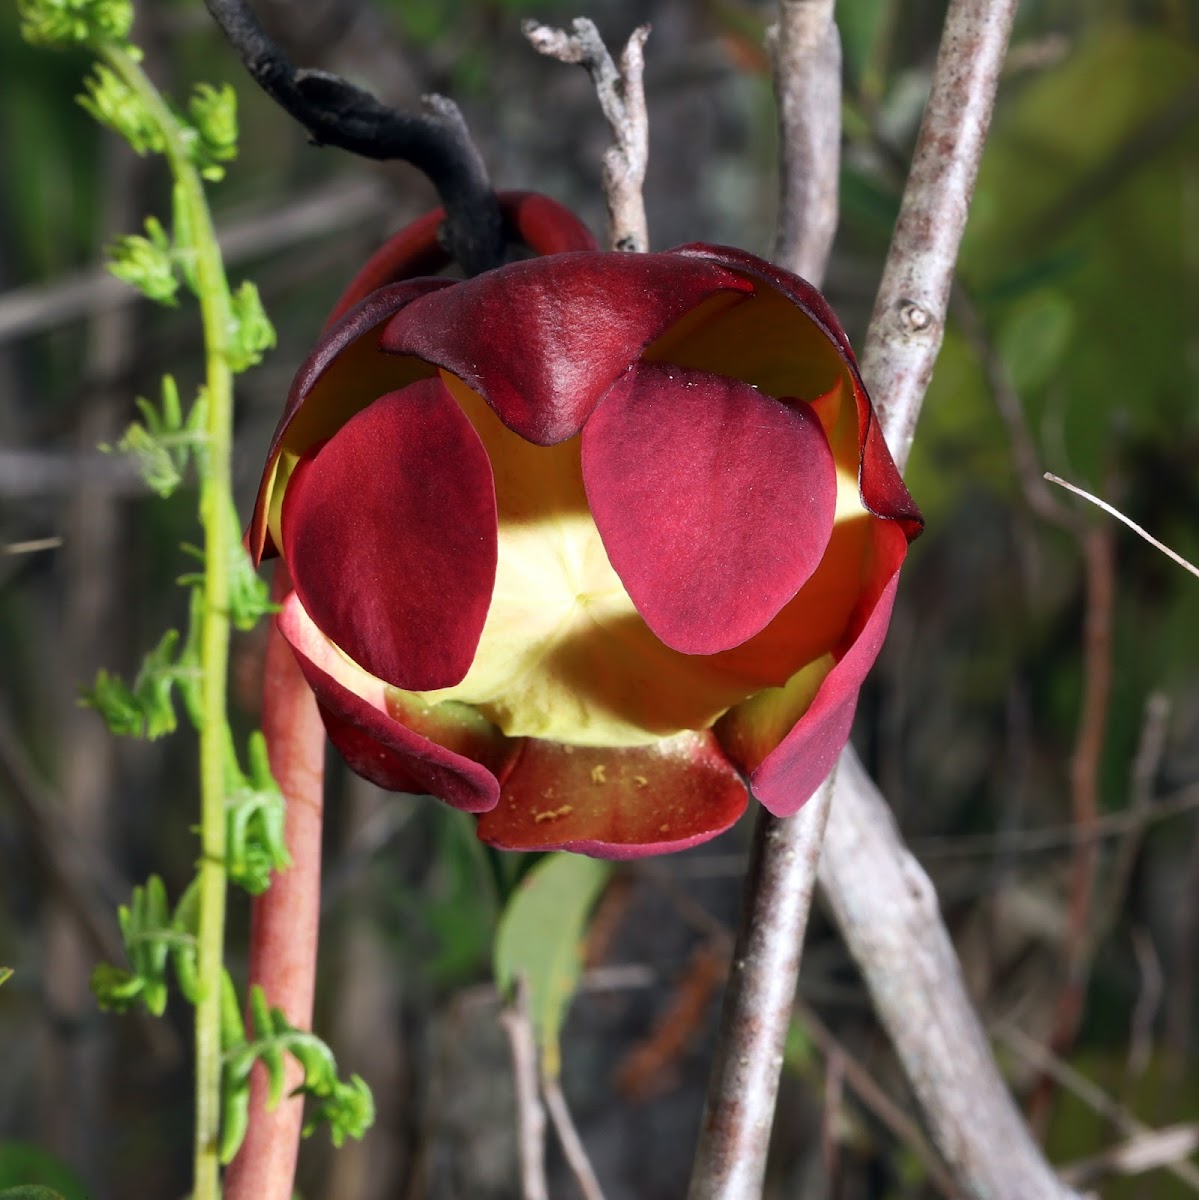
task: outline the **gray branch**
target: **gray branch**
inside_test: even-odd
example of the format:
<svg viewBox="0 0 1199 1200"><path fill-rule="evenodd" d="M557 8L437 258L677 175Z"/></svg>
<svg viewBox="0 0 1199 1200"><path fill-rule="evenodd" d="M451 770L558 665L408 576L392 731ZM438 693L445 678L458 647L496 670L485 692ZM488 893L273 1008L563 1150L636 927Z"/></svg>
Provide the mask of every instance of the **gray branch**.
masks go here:
<svg viewBox="0 0 1199 1200"><path fill-rule="evenodd" d="M730 979L724 998L688 1200L735 1200L762 1192L786 1034L789 1025L820 852L832 800L833 774L795 817L779 819L761 809L757 817ZM776 252L781 264L818 284L823 278L837 223L837 186L840 157L840 42L832 16L833 0L779 0L779 21L771 36L781 135L780 213Z"/></svg>
<svg viewBox="0 0 1199 1200"><path fill-rule="evenodd" d="M819 883L837 926L868 984L876 1011L893 1044L940 1153L967 1195L988 1200L1062 1200L1073 1195L1055 1176L1031 1136L1004 1083L965 988L955 951L942 921L934 885L903 843L890 810L853 751L848 748L840 760L835 797L819 867Z"/></svg>
<svg viewBox="0 0 1199 1200"><path fill-rule="evenodd" d="M804 939L835 772L796 816L780 820L761 810L756 827L729 980L726 988L688 1200L728 1200L761 1195L782 1063L784 1042L791 1016Z"/></svg>
<svg viewBox="0 0 1199 1200"><path fill-rule="evenodd" d="M820 286L838 223L839 170L841 125L841 46L833 16L834 0L779 0L779 20L768 32L778 110L780 142L779 218L773 257L778 264Z"/></svg>
<svg viewBox="0 0 1199 1200"><path fill-rule="evenodd" d="M648 229L642 192L648 160L648 121L643 84L644 46L651 28L645 24L634 30L625 46L618 69L593 22L583 17L572 21L573 34L528 20L521 26L526 37L537 52L562 62L585 66L592 79L602 110L612 132L613 141L603 158L603 189L608 208L610 247L618 251L645 252L649 246Z"/></svg>
<svg viewBox="0 0 1199 1200"><path fill-rule="evenodd" d="M948 10L929 97L862 355L862 373L876 405L889 448L901 470L906 463L920 410L942 342L954 268L985 139L1017 0L953 0Z"/></svg>

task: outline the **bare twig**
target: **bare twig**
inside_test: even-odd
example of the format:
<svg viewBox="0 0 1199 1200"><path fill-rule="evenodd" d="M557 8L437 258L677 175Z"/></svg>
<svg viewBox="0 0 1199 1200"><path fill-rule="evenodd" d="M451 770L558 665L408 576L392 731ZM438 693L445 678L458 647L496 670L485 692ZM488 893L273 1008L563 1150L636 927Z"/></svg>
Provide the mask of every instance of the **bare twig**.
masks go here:
<svg viewBox="0 0 1199 1200"><path fill-rule="evenodd" d="M820 863L820 883L843 936L860 967L936 1142L964 1192L971 1196L1031 1200L1068 1195L1038 1150L1005 1088L965 990L957 960L940 918L932 884L904 847L887 806L849 748L842 754L836 796ZM952 275L1016 5L1015 0L951 0L928 102L863 355L863 374L877 405L886 439L899 466L906 462L922 402L942 338Z"/></svg>
<svg viewBox="0 0 1199 1200"><path fill-rule="evenodd" d="M991 1200L1060 1200L1072 1194L1057 1180L1032 1139L1005 1086L967 994L953 947L940 917L934 886L903 844L892 815L851 748L840 757L835 798L820 862L820 883L831 912L870 989L877 1012L894 1045L933 1138L964 1195Z"/></svg>
<svg viewBox="0 0 1199 1200"><path fill-rule="evenodd" d="M1018 1056L1056 1079L1058 1083L1080 1099L1126 1137L1140 1137L1154 1133L1151 1128L1138 1120L1125 1108L1085 1076L1053 1054L1049 1049L1033 1039L1014 1026L1006 1025L995 1031L999 1040ZM1199 1165L1185 1161L1172 1160L1160 1165L1199 1194Z"/></svg>
<svg viewBox="0 0 1199 1200"><path fill-rule="evenodd" d="M1199 1123L1190 1123L1149 1130L1108 1148L1098 1154L1061 1167L1063 1178L1076 1185L1084 1186L1107 1174L1135 1175L1158 1169L1167 1169L1194 1154L1199 1147Z"/></svg>
<svg viewBox="0 0 1199 1200"><path fill-rule="evenodd" d="M315 988L319 911L325 732L316 704L290 648L272 620L264 672L263 723L271 769L286 801L285 839L293 863L288 870L273 877L269 889L252 902L249 985L261 985L271 1006L281 1008L294 1027L311 1028ZM291 1200L303 1116L303 1097L288 1097L272 1110L267 1109L268 1084L264 1067L258 1062L251 1076L250 1118L245 1139L227 1173L223 1193L227 1200ZM285 597L291 583L283 563L277 566L271 594L277 602ZM303 1081L303 1071L297 1062L288 1061L289 1088Z"/></svg>
<svg viewBox="0 0 1199 1200"><path fill-rule="evenodd" d="M813 1010L802 1001L796 1000L795 1014L814 1044L827 1059L837 1058L846 1083L861 1102L880 1122L921 1161L933 1186L948 1200L955 1200L959 1193L953 1180L925 1138L918 1124L892 1099L861 1062L846 1049Z"/></svg>
<svg viewBox="0 0 1199 1200"><path fill-rule="evenodd" d="M1057 495L1047 486L1036 445L1025 415L1024 406L1007 366L992 340L988 337L981 317L971 297L958 286L951 296L951 311L982 368L994 402L1005 425L1022 493L1030 509L1045 522L1081 537L1086 527L1077 514L1060 502Z"/></svg>
<svg viewBox="0 0 1199 1200"><path fill-rule="evenodd" d="M1015 0L955 0L949 6L930 93L900 211L876 300L862 359L863 374L879 412L888 445L900 468L906 463L917 420L943 336L950 285L1016 5Z"/></svg>
<svg viewBox="0 0 1199 1200"><path fill-rule="evenodd" d="M1135 808L1103 815L1087 830L1080 830L1071 824L999 834L934 836L913 841L912 847L921 859L931 859L1013 853L1040 853L1071 848L1081 841L1092 841L1122 836L1133 830L1140 830L1156 822L1196 810L1199 806L1199 787L1189 786L1145 808Z"/></svg>
<svg viewBox="0 0 1199 1200"><path fill-rule="evenodd" d="M309 131L315 143L333 145L373 160L406 160L424 173L436 188L446 211L446 235L450 252L470 275L499 264L504 242L503 220L482 158L471 140L457 105L437 94L424 97L424 112L416 115L391 108L348 81L324 71L297 69L264 30L246 0L205 0L206 6L259 86Z"/></svg>
<svg viewBox="0 0 1199 1200"><path fill-rule="evenodd" d="M732 1200L762 1193L782 1059L820 854L833 793L835 769L798 814L780 819L763 810L758 811L730 977L723 1004L688 1197L692 1200ZM782 134L781 203L776 247L785 265L819 284L824 275L837 221L837 185L840 157L840 43L832 17L832 0L780 0L779 21L774 38L774 68Z"/></svg>
<svg viewBox="0 0 1199 1200"><path fill-rule="evenodd" d="M756 825L731 973L724 1001L688 1200L734 1200L761 1194L778 1087L784 1041L792 1007L815 876L835 778L831 775L796 816L780 820L761 809Z"/></svg>
<svg viewBox="0 0 1199 1200"><path fill-rule="evenodd" d="M527 986L522 978L518 977L512 999L501 1012L500 1020L509 1040L513 1064L522 1200L549 1200L545 1172L545 1139L546 1117L539 1094L539 1076L536 1047L529 1009Z"/></svg>
<svg viewBox="0 0 1199 1200"><path fill-rule="evenodd" d="M603 1193L573 1121L563 1092L557 1077L543 1074L541 1084L545 1105L568 1166L573 1174L583 1200L604 1200Z"/></svg>
<svg viewBox="0 0 1199 1200"><path fill-rule="evenodd" d="M593 22L583 17L572 21L572 34L527 19L521 26L526 37L537 52L565 63L584 65L590 75L614 140L603 158L603 189L608 208L610 247L615 250L641 252L648 250L649 236L642 191L648 160L648 123L643 84L644 46L651 27L642 24L628 37L618 69Z"/></svg>
<svg viewBox="0 0 1199 1200"><path fill-rule="evenodd" d="M839 165L841 125L841 47L833 16L834 0L779 0L778 21L769 33L780 133L780 204L774 258L778 264L820 286L838 222Z"/></svg>
<svg viewBox="0 0 1199 1200"><path fill-rule="evenodd" d="M1090 831L1097 822L1099 774L1112 684L1112 634L1114 599L1114 545L1110 529L1092 528L1084 536L1086 610L1083 643L1084 680L1082 704L1070 768L1073 821L1081 831ZM1064 949L1065 975L1058 998L1053 1023L1052 1046L1059 1055L1065 1055L1073 1045L1083 1013L1094 948L1092 933L1098 854L1094 837L1076 842L1070 874ZM1035 1091L1028 1107L1035 1129L1047 1121L1053 1092L1047 1078Z"/></svg>
<svg viewBox="0 0 1199 1200"><path fill-rule="evenodd" d="M1164 993L1164 976L1160 959L1150 933L1147 929L1138 926L1132 930L1131 939L1139 970L1141 982L1130 1022L1129 1048L1126 1064L1125 1095L1129 1094L1144 1075L1150 1064L1153 1048L1153 1031Z"/></svg>
<svg viewBox="0 0 1199 1200"><path fill-rule="evenodd" d="M1173 561L1194 575L1199 576L1199 568L1169 548L1113 506L1081 488L1051 473L1045 473L1044 478L1089 501L1120 521Z"/></svg>

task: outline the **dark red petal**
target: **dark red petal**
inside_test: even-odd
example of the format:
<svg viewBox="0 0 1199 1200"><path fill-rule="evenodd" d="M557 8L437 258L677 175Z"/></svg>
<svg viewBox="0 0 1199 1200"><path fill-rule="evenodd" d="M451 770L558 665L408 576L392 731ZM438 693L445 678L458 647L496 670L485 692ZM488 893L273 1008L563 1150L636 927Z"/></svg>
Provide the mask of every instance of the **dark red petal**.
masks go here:
<svg viewBox="0 0 1199 1200"><path fill-rule="evenodd" d="M476 813L490 811L499 797L499 786L493 771L411 729L395 717L396 705L388 703L386 686L346 660L313 625L294 592L287 599L278 618L280 630L292 646L307 681L316 696L331 740L353 770L385 789L431 794L464 811Z"/></svg>
<svg viewBox="0 0 1199 1200"><path fill-rule="evenodd" d="M283 552L302 604L322 632L368 672L404 690L431 690L459 683L471 665L490 603L497 561L497 517L490 464L477 433L437 376L385 395L350 419L331 439L299 461L287 486L282 509Z"/></svg>
<svg viewBox="0 0 1199 1200"><path fill-rule="evenodd" d="M478 835L482 840L503 850L568 850L604 858L623 859L680 850L704 842L729 828L740 817L747 803L745 787L709 732L683 734L651 745L622 748L593 748L526 739L502 781L500 803L479 820Z"/></svg>
<svg viewBox="0 0 1199 1200"><path fill-rule="evenodd" d="M551 445L573 436L617 377L636 361L642 350L704 300L722 292L751 293L752 283L715 265L677 255L597 253L560 254L512 264L427 297L397 314L383 332L382 346L397 353L412 354L447 369L483 395L508 427L537 445Z"/></svg>
<svg viewBox="0 0 1199 1200"><path fill-rule="evenodd" d="M836 504L835 466L820 422L803 402L782 403L737 380L658 364L642 364L618 380L582 430L582 465L588 500L610 560L647 625L667 646L687 654L712 654L740 644L765 627L815 570L830 540Z"/></svg>
<svg viewBox="0 0 1199 1200"><path fill-rule="evenodd" d="M880 651L889 623L901 564L906 553L906 538L899 524L877 520L873 524L874 552L867 586L838 660L826 677L804 713L773 750L757 763L745 761L744 742L737 734L737 713L732 712L718 724L718 736L732 758L749 772L752 792L773 815L789 816L803 806L829 772L848 739L861 685Z"/></svg>
<svg viewBox="0 0 1199 1200"><path fill-rule="evenodd" d="M900 522L910 541L923 530L923 518L903 482L886 445L848 339L831 308L819 291L805 280L742 250L698 243L675 248L667 253L719 265L764 281L787 297L817 324L838 350L850 371L857 409L861 461L859 484L862 501L866 508L878 516Z"/></svg>
<svg viewBox="0 0 1199 1200"><path fill-rule="evenodd" d="M269 446L268 455L247 538L248 549L256 564L268 550L267 519L279 456L286 440L288 449L296 455L333 434L347 418L384 393L434 371L431 365L382 353L378 347L379 326L415 298L451 285L453 280L423 279L390 286L374 293L326 330L295 376L285 406Z"/></svg>
<svg viewBox="0 0 1199 1200"><path fill-rule="evenodd" d="M440 244L438 232L446 214L440 207L401 229L375 252L351 282L335 306L327 322L331 324L371 292L395 281L437 273L449 264L450 257ZM532 192L501 192L498 196L509 239L542 255L596 249L595 240L574 214L553 199Z"/></svg>

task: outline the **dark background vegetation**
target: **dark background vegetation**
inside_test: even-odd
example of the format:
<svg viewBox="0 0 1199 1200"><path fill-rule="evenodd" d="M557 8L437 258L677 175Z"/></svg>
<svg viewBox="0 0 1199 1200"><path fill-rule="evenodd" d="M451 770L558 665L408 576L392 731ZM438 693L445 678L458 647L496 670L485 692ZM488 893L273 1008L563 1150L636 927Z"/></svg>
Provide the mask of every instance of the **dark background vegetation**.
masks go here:
<svg viewBox="0 0 1199 1200"><path fill-rule="evenodd" d="M972 988L1012 1080L1059 1165L1101 1154L1144 1124L1199 1123L1199 677L1199 583L1118 526L1037 483L1046 468L1097 490L1193 560L1199 554L1199 15L1194 0L1025 0L963 253L955 314L919 430L908 480L929 521L908 565L890 638L862 705L855 737L939 891ZM161 164L140 162L73 104L87 62L22 46L11 9L0 18L0 964L17 970L0 994L0 1185L42 1179L94 1200L185 1194L191 1137L188 1012L177 1002L164 1022L99 1015L86 990L93 962L115 956L115 906L153 870L177 893L192 871L197 798L192 738L117 743L75 698L100 666L129 673L183 609L181 543L195 538L193 493L154 501L121 462L99 456L168 369L189 389L200 376L195 306L156 310L102 274L100 246L168 205ZM432 802L383 795L333 767L318 1026L375 1088L381 1119L366 1143L331 1155L318 1137L300 1164L303 1195L341 1200L515 1196L512 1084L487 963L496 905L467 820ZM565 1085L610 1200L668 1200L684 1193L748 833L746 824L707 848L622 869L599 909L588 944L589 973L565 1034ZM280 343L240 384L236 471L244 511L291 373L353 268L386 233L433 204L431 188L405 165L377 167L317 149L250 84L196 1L145 0L136 29L155 79L179 96L197 79L233 81L242 103L242 156L211 194L235 279L257 279ZM518 33L521 15L565 23L576 8L505 0L263 0L256 6L298 62L339 71L403 106L434 89L458 99L500 186L537 188L571 204L600 232L599 159L607 137L585 73L536 57ZM652 133L647 198L654 245L706 238L769 254L774 204L774 113L761 39L772 5L741 0L594 0L588 11L613 43L651 19L647 77ZM936 1194L909 1136L892 1133L846 1071L847 1054L902 1111L915 1112L847 954L819 917L813 926L775 1133L769 1196L916 1197ZM944 5L936 0L839 0L847 85L841 229L826 289L854 338L861 341L927 85ZM1174 1171L1091 1183L1103 1196L1165 1199L1199 1192L1195 1157ZM247 726L255 720L262 631L235 644L234 701ZM1057 1043L1062 1080L1046 1082L1026 1042ZM244 958L245 903L233 905L230 957ZM1093 817L1100 840L1077 836Z"/></svg>

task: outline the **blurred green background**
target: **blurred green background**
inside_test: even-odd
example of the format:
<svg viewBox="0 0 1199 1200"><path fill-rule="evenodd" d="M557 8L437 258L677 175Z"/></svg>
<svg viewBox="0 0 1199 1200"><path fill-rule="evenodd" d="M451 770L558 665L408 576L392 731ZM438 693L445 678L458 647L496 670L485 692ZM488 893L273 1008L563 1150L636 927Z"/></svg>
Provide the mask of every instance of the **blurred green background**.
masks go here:
<svg viewBox="0 0 1199 1200"><path fill-rule="evenodd" d="M1093 1160L1146 1125L1199 1124L1199 583L1107 518L1039 482L1046 469L1096 491L1193 561L1199 554L1199 13L1194 0L1024 0L964 247L951 321L907 476L929 523L908 564L890 639L862 702L855 739L937 886L973 992L1051 1158L1105 1197L1175 1198L1199 1192L1197 1158L1128 1178ZM85 986L94 961L119 956L114 907L152 870L176 889L191 873L197 800L190 738L118 744L76 698L100 667L129 673L183 609L181 543L193 539L194 495L154 501L125 463L100 455L169 368L186 391L200 376L196 312L152 308L102 271L102 245L168 206L162 166L137 159L74 104L88 61L24 47L11 10L0 18L0 962L17 973L0 991L0 1186L44 1181L72 1197L180 1196L186 1192L190 1130L187 1011L175 1004L164 1023L100 1016ZM508 1197L516 1195L511 1080L488 967L497 903L470 826L437 803L383 794L332 768L319 1028L376 1090L381 1120L365 1144L331 1155L318 1137L304 1152L299 1187L309 1198ZM591 925L583 990L564 1032L565 1087L609 1200L681 1197L697 1126L728 935L735 917L748 828L707 847L618 871ZM145 0L135 30L154 78L179 97L197 80L231 81L240 95L242 156L211 194L234 282L253 276L279 332L279 347L240 383L236 471L244 513L291 375L347 278L382 236L433 204L431 187L405 164L375 165L317 148L252 86L197 2ZM563 23L580 11L553 0L534 8L508 0L262 0L255 6L298 63L338 71L405 107L438 90L459 100L499 186L541 189L573 206L602 234L599 164L607 136L585 73L536 57L518 32L523 15ZM654 245L709 239L769 254L776 198L774 109L761 39L773 12L766 0L599 0L586 10L613 44L647 18L651 157L646 196ZM767 1190L770 1197L920 1197L942 1194L914 1147L850 1086L830 1110L830 1056L850 1054L902 1109L915 1112L845 949L818 919L806 962ZM826 290L856 343L864 332L927 88L944 5L936 0L838 0L846 79L842 222ZM233 696L246 725L256 720L262 631L235 644ZM1066 1081L1047 1085L1027 1041L1056 1044ZM1092 764L1099 840L1079 841ZM245 903L231 917L231 957L244 955ZM1094 887L1079 891L1087 844L1098 846ZM552 1194L573 1194L558 1162Z"/></svg>

